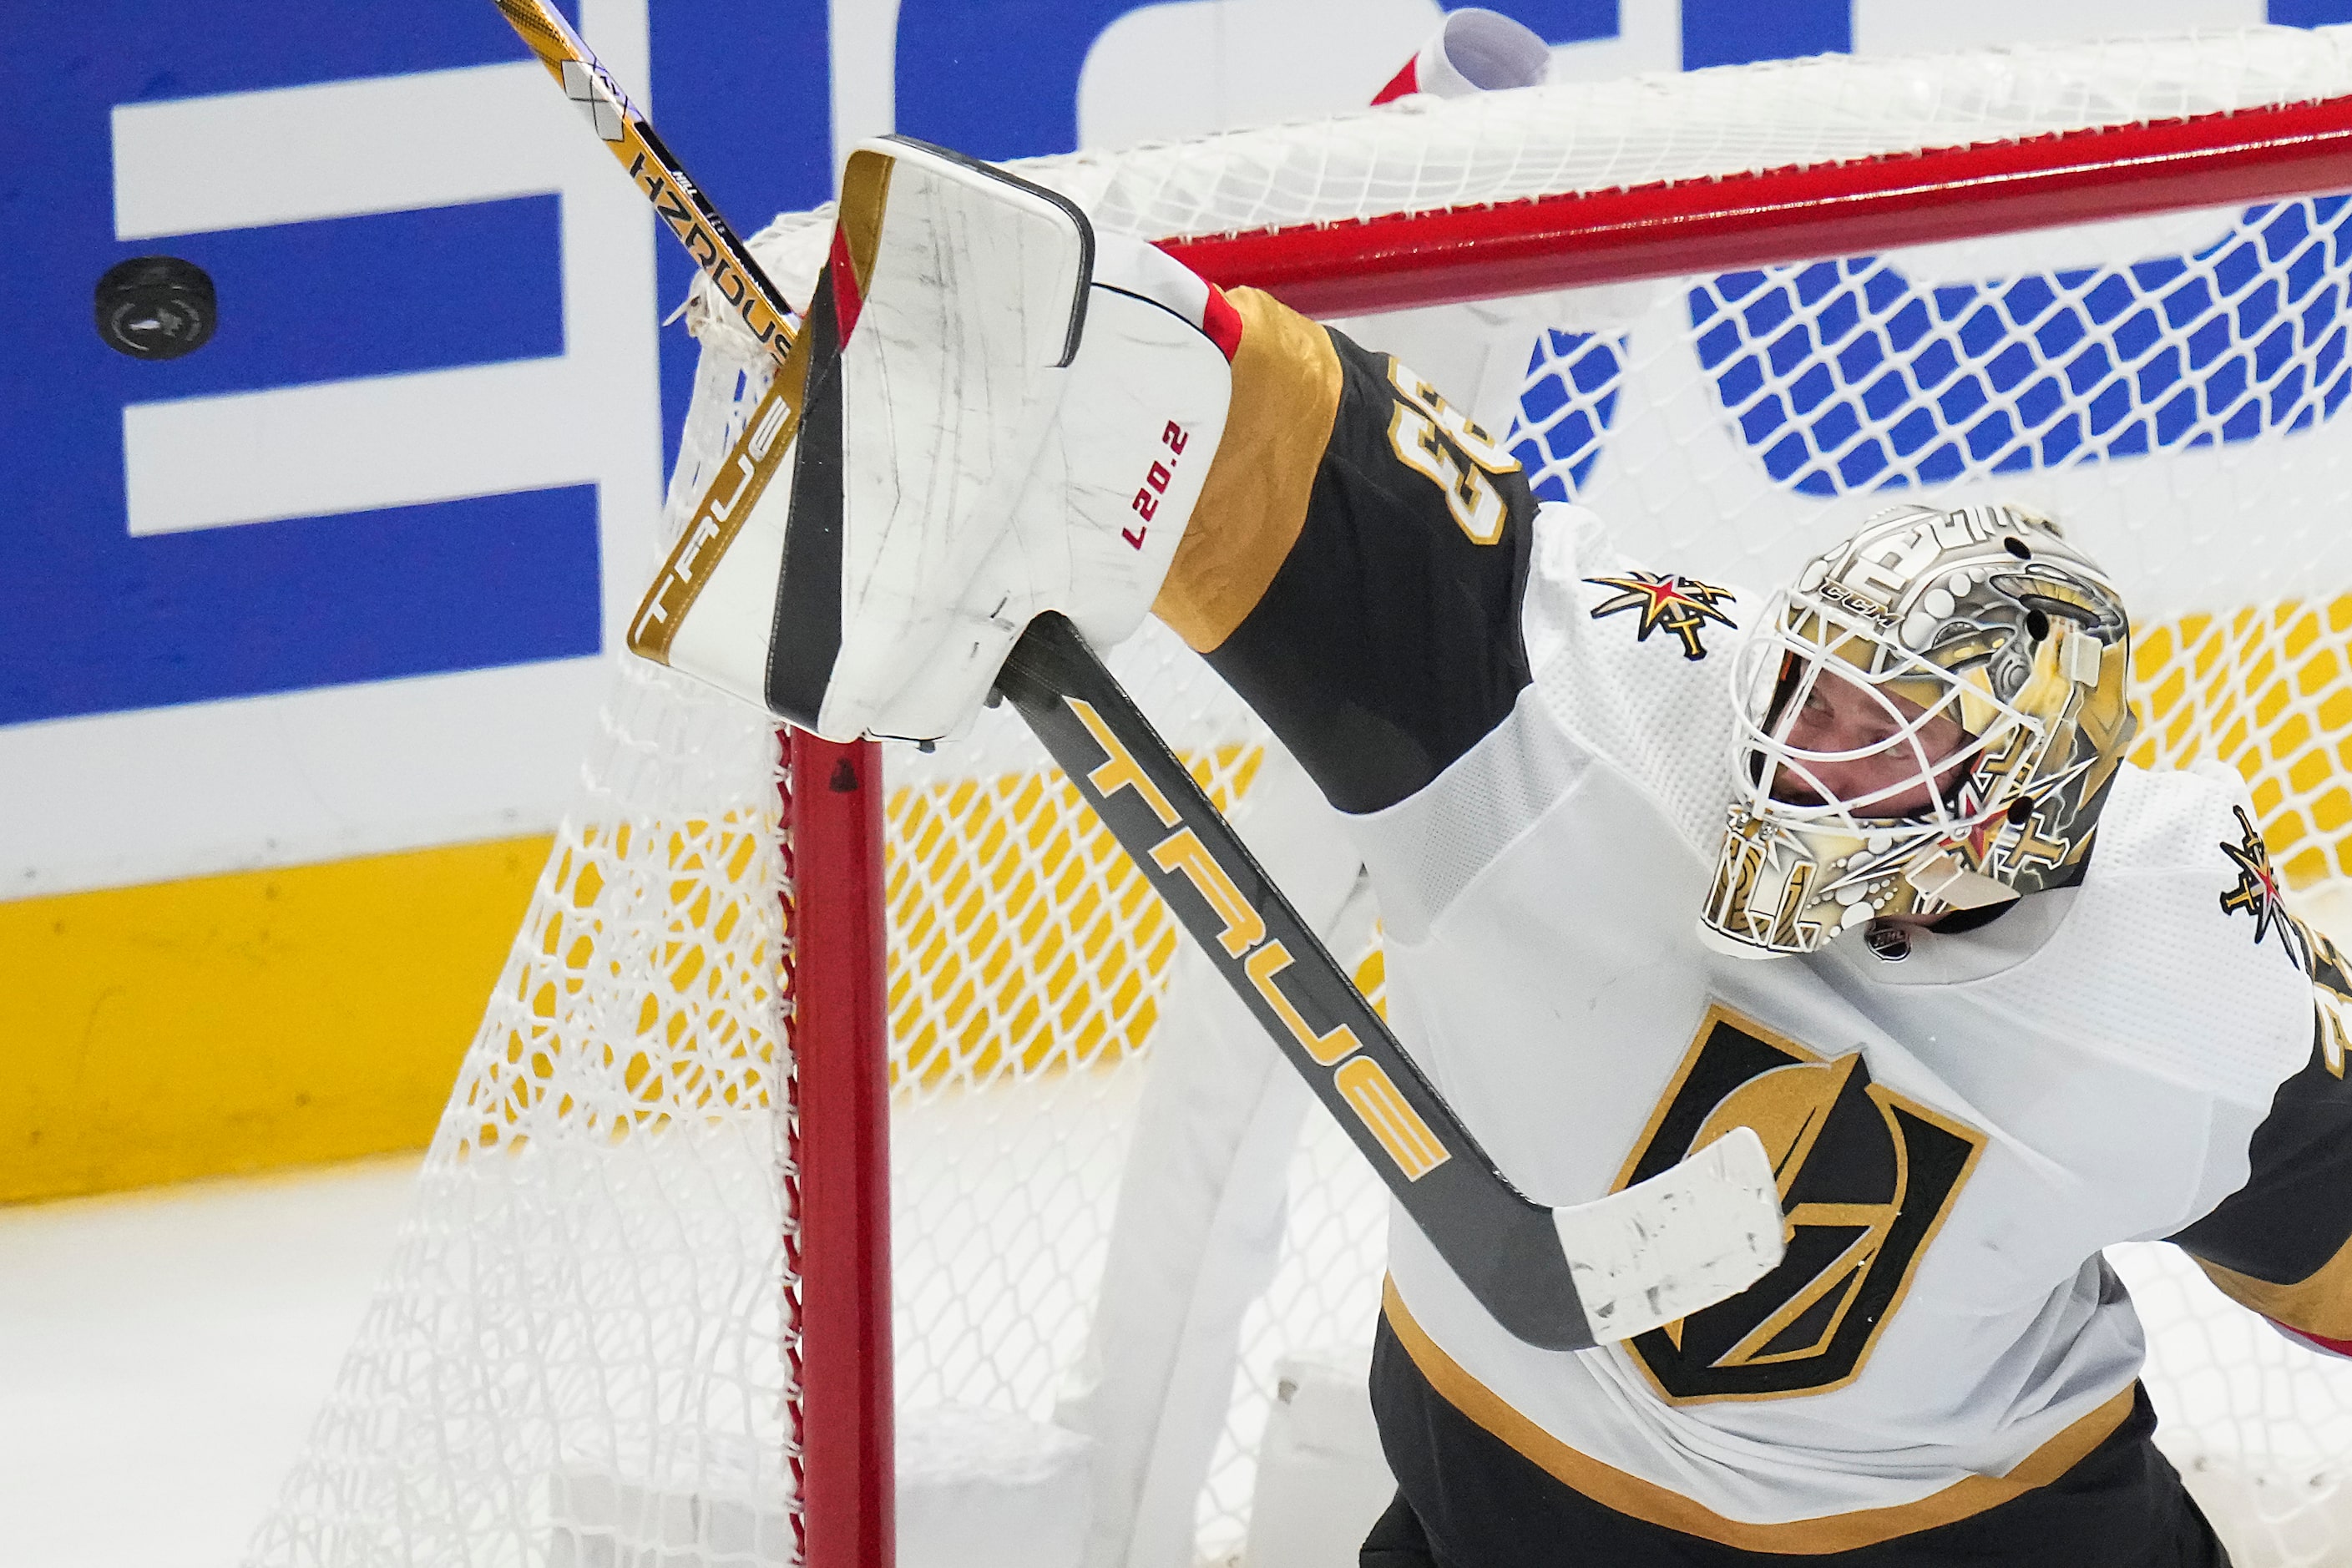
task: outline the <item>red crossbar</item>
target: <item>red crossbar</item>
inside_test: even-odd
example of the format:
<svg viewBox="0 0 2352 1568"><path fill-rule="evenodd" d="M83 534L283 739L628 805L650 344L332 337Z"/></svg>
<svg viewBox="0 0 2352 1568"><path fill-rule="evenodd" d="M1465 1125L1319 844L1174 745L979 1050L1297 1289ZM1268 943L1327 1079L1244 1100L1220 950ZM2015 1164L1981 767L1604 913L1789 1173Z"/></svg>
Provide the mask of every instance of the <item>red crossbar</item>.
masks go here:
<svg viewBox="0 0 2352 1568"><path fill-rule="evenodd" d="M1729 176L1233 234L1163 239L1160 247L1215 284L1261 287L1309 315L1345 315L1640 279L1708 272L2133 216L2352 189L2352 97Z"/></svg>

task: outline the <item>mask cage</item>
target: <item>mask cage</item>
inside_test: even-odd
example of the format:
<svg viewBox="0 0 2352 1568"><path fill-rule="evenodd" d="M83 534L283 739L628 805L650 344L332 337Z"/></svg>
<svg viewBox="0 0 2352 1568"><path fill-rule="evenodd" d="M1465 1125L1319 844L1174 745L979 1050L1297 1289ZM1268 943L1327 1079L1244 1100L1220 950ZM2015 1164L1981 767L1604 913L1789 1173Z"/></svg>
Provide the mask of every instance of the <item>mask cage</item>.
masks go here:
<svg viewBox="0 0 2352 1568"><path fill-rule="evenodd" d="M1932 830L1938 837L1962 833L1998 814L2008 803L1977 799L1970 787L1979 760L2020 727L2039 738L2043 727L2032 715L1969 684L1888 638L1864 633L1784 592L1776 595L1732 662L1732 697L1737 718L1732 773L1749 815L1791 827L1836 828L1866 836L1895 829ZM1818 750L1793 743L1789 737L1814 700L1846 704L1846 727L1863 731L1862 742L1845 750ZM1939 755L1930 755L1928 733L1943 717L1959 730L1960 741ZM1834 788L1832 777L1885 758L1886 773L1857 791L1851 777ZM1961 719L1963 698L1994 714L1981 733L1969 733ZM1886 807L1918 791L1925 784L1925 808L1895 812ZM1811 795L1811 800L1783 798L1783 794Z"/></svg>

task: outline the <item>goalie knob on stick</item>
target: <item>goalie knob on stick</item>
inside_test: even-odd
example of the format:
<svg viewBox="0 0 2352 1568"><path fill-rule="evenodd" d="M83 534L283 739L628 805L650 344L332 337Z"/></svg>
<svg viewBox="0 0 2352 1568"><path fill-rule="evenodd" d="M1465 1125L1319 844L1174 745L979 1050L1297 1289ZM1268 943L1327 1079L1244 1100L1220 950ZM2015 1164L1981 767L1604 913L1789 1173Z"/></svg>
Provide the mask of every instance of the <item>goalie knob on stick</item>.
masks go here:
<svg viewBox="0 0 2352 1568"><path fill-rule="evenodd" d="M1439 29L1371 100L1374 107L1417 93L1451 99L1487 91L1537 85L1547 79L1551 52L1542 37L1517 20L1486 9L1466 8L1450 13Z"/></svg>

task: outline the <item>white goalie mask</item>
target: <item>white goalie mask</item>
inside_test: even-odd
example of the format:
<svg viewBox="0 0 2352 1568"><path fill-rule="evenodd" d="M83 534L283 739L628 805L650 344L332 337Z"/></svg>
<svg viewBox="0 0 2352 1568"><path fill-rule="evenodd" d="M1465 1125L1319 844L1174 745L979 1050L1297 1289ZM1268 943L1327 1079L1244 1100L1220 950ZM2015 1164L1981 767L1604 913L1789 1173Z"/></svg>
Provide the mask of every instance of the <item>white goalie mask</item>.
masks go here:
<svg viewBox="0 0 2352 1568"><path fill-rule="evenodd" d="M1813 952L1843 931L1890 916L1932 917L2069 883L2079 876L2105 795L2135 726L2126 698L2130 637L2121 599L2103 572L2040 516L2005 505L1942 510L1910 504L1876 514L1851 539L1807 563L1795 584L1770 600L1734 662L1733 802L1716 875L1701 919L1701 936L1717 950L1750 957Z"/></svg>

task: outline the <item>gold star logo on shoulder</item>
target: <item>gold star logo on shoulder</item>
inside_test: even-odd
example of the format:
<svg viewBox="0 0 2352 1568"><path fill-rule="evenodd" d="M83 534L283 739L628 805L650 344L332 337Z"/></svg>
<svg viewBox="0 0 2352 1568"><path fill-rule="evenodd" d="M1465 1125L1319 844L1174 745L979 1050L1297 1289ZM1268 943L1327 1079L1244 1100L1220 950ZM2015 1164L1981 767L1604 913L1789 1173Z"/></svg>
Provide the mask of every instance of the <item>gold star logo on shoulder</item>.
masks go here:
<svg viewBox="0 0 2352 1568"><path fill-rule="evenodd" d="M1709 621L1727 626L1736 625L1717 605L1737 600L1734 592L1675 574L1655 574L1635 571L1622 576L1585 578L1591 584L1619 589L1620 593L1590 612L1594 619L1638 608L1637 641L1646 641L1654 630L1662 626L1679 639L1686 660L1702 660L1707 652L1698 638L1700 631Z"/></svg>
<svg viewBox="0 0 2352 1568"><path fill-rule="evenodd" d="M2222 841L2219 846L2238 870L2238 885L2220 895L2220 904L2224 913L2248 912L2255 921L2254 940L2258 945L2273 928L2279 931L2282 947L2298 966L2306 966L2305 956L2297 951L2300 930L2285 911L2282 890L2258 829L2242 806L2231 807L2242 832L2240 842Z"/></svg>

